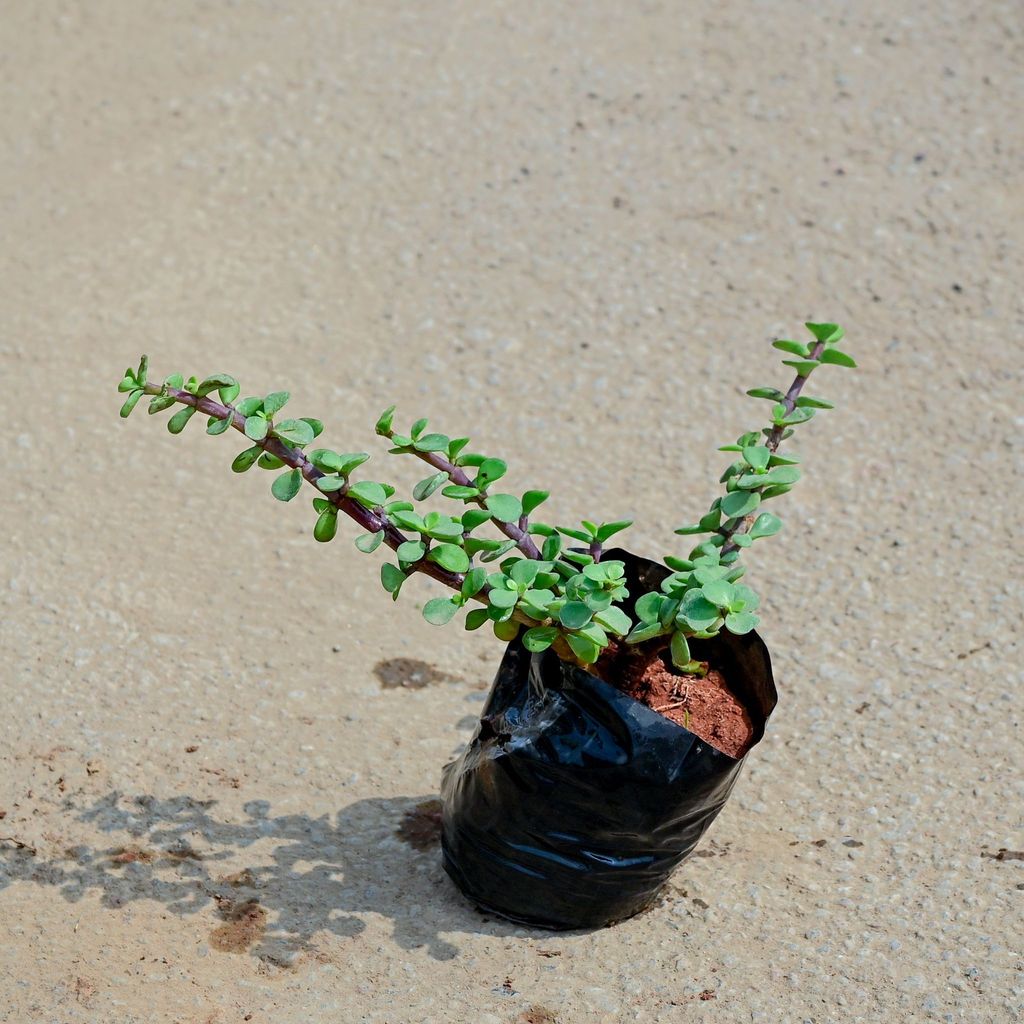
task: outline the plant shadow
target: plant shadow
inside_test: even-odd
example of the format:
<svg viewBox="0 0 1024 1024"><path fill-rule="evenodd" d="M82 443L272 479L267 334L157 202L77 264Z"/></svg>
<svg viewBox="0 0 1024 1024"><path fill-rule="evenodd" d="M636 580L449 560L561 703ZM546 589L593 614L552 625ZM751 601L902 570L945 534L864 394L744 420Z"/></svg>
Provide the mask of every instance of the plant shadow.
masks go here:
<svg viewBox="0 0 1024 1024"><path fill-rule="evenodd" d="M27 849L0 848L0 889L17 880L57 887L70 903L97 892L104 907L119 908L136 901L157 901L178 917L214 910L220 923L210 932L210 947L223 952L247 953L281 965L290 965L298 953L315 948L316 933L355 938L366 930L361 913L379 914L392 920L394 941L403 949L427 948L433 958L446 961L458 955L458 948L442 937L442 932L472 931L504 936L521 929L473 910L444 875L431 822L437 815L435 802L426 797L359 800L332 816L273 815L267 801L247 801L243 820L226 820L215 813L216 801L183 796L162 799L149 795L128 797L113 790L75 817L104 833L125 833L127 843L102 849L72 846L61 856L43 860ZM239 867L240 853L252 847L252 864Z"/></svg>

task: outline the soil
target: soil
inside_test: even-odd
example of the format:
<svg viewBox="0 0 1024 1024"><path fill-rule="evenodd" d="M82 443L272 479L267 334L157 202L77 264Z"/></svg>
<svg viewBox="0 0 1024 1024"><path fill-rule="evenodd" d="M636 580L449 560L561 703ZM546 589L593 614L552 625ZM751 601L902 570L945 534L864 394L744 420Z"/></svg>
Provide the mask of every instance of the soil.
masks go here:
<svg viewBox="0 0 1024 1024"><path fill-rule="evenodd" d="M710 667L704 677L680 673L669 663L667 652L623 646L616 648L597 665L597 673L600 677L691 732L719 751L735 758L741 758L752 745L754 729L749 713L718 670Z"/></svg>

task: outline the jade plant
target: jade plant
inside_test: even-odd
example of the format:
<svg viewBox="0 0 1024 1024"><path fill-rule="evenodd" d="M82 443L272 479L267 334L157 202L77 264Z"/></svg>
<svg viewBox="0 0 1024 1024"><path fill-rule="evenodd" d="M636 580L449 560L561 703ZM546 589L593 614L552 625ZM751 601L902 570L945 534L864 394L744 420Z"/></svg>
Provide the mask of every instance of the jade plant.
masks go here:
<svg viewBox="0 0 1024 1024"><path fill-rule="evenodd" d="M166 423L171 434L179 434L196 414L207 416L206 431L213 436L235 430L249 441L230 466L238 474L255 467L276 472L270 491L281 502L295 499L305 482L313 488L314 538L323 544L335 539L340 514L350 517L362 528L355 547L368 554L386 546L394 556L379 567L382 586L395 601L410 574L425 573L452 592L427 601L421 610L429 623L446 624L465 608L465 628L473 630L489 624L500 641L522 636L524 647L535 653L551 647L564 660L592 666L613 642L670 648L672 662L681 672L702 675L707 666L691 657L689 640L713 637L724 629L740 635L756 628L759 598L744 582L741 554L756 541L778 533L782 521L763 505L789 491L800 477L799 458L779 452L782 443L830 402L802 393L811 374L823 365L854 367L855 361L837 346L845 332L833 323L807 323L812 341L775 340L774 347L794 357L782 361L796 371L788 390L759 386L746 394L771 403L769 423L720 448L734 458L719 480L725 487L698 522L678 528L676 534L702 537L685 556L669 555L663 560L671 572L657 591L631 595L626 587L624 562L602 558L605 544L632 522L582 520L578 526L549 525L533 517L549 496L543 489L514 493L499 488L508 468L504 460L468 450L469 438L427 431L427 419L418 419L405 433L395 427L395 407L388 408L376 422L376 432L390 443L389 453L417 458L430 468L407 500L389 483L356 477L370 454L313 447L324 425L313 417L285 418L280 415L290 396L284 391L240 399L239 381L223 372L202 379L173 374L158 382L149 378L147 357L126 372L118 390L128 394L119 414L126 418L145 395L150 415L181 406ZM437 492L454 504L444 512L422 506Z"/></svg>

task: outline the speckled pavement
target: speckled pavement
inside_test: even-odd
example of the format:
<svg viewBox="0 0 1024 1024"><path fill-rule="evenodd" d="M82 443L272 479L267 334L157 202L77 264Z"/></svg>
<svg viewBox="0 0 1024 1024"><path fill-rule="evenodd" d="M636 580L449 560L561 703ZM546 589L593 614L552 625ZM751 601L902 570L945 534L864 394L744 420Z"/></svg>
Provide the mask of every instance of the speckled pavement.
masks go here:
<svg viewBox="0 0 1024 1024"><path fill-rule="evenodd" d="M4 399L0 648L0 1020L14 1024L349 1024L490 1024L1004 1022L1021 1020L1024 880L1020 726L1022 133L1021 10L1015 3L533 3L13 2L0 15L0 370ZM421 851L395 834L405 812L436 793L440 767L467 738L500 652L492 637L426 625L416 607L436 590L415 580L394 607L376 583L378 556L312 542L309 504L273 502L267 476L227 471L238 444L193 428L175 439L141 410L123 424L114 388L123 367L148 350L156 373L233 371L250 393L289 388L296 413L324 418L332 447L376 452L378 475L408 488L421 475L371 437L376 414L390 403L509 461L512 486L550 488L552 519L636 517L627 544L656 557L682 548L671 529L706 509L726 457L716 451L764 414L743 389L783 381L769 341L812 318L842 321L861 369L816 376L814 389L838 404L800 433L806 480L777 507L786 529L749 558L782 702L725 812L654 910L612 929L570 935L529 931L479 915L447 883L433 846Z"/></svg>

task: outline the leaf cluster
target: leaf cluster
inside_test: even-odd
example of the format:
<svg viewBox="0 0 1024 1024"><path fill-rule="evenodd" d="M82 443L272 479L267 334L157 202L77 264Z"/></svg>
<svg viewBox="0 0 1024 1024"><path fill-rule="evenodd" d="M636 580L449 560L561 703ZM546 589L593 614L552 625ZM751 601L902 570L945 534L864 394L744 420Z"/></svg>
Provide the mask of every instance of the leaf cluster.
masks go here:
<svg viewBox="0 0 1024 1024"><path fill-rule="evenodd" d="M120 416L127 417L146 394L151 415L180 405L166 423L171 434L180 434L196 414L207 415L206 432L214 436L235 429L249 442L230 464L236 474L256 468L276 472L270 492L285 503L297 497L304 481L314 487L315 539L324 544L336 538L339 514L347 514L365 527L354 543L365 554L387 545L395 558L380 565L380 584L396 601L408 576L423 571L448 584L453 594L428 600L422 610L429 622L444 625L465 609L467 630L488 624L503 641L521 634L528 651L554 650L561 657L591 666L616 637L629 643L668 642L674 663L686 672L703 670L690 654L689 639L711 637L723 628L742 635L757 626L758 596L743 583L739 554L757 540L778 533L782 522L761 505L789 491L800 477L799 458L778 453L779 444L830 402L801 394L805 381L820 364L855 365L836 345L844 334L837 325L808 323L814 342L775 341L798 375L788 391L755 387L748 394L772 402L770 424L721 448L737 456L720 478L725 490L698 522L678 528L679 535L704 535L686 557L665 557L671 572L659 590L639 595L631 616L623 562L602 559L603 544L632 524L630 520L599 522L583 519L578 526L551 525L531 518L549 496L548 491L498 489L509 470L504 459L469 450L470 439L429 431L427 419L416 420L405 434L394 429L395 406L380 415L375 431L390 441L389 453L417 457L431 468L406 499L390 483L354 478L370 454L309 447L324 432L323 422L311 417L284 418L280 414L291 398L285 390L241 399L239 381L223 372L201 379L174 373L159 383L149 380L148 358L126 371L117 390L127 395ZM444 511L422 505L438 494L453 503Z"/></svg>

